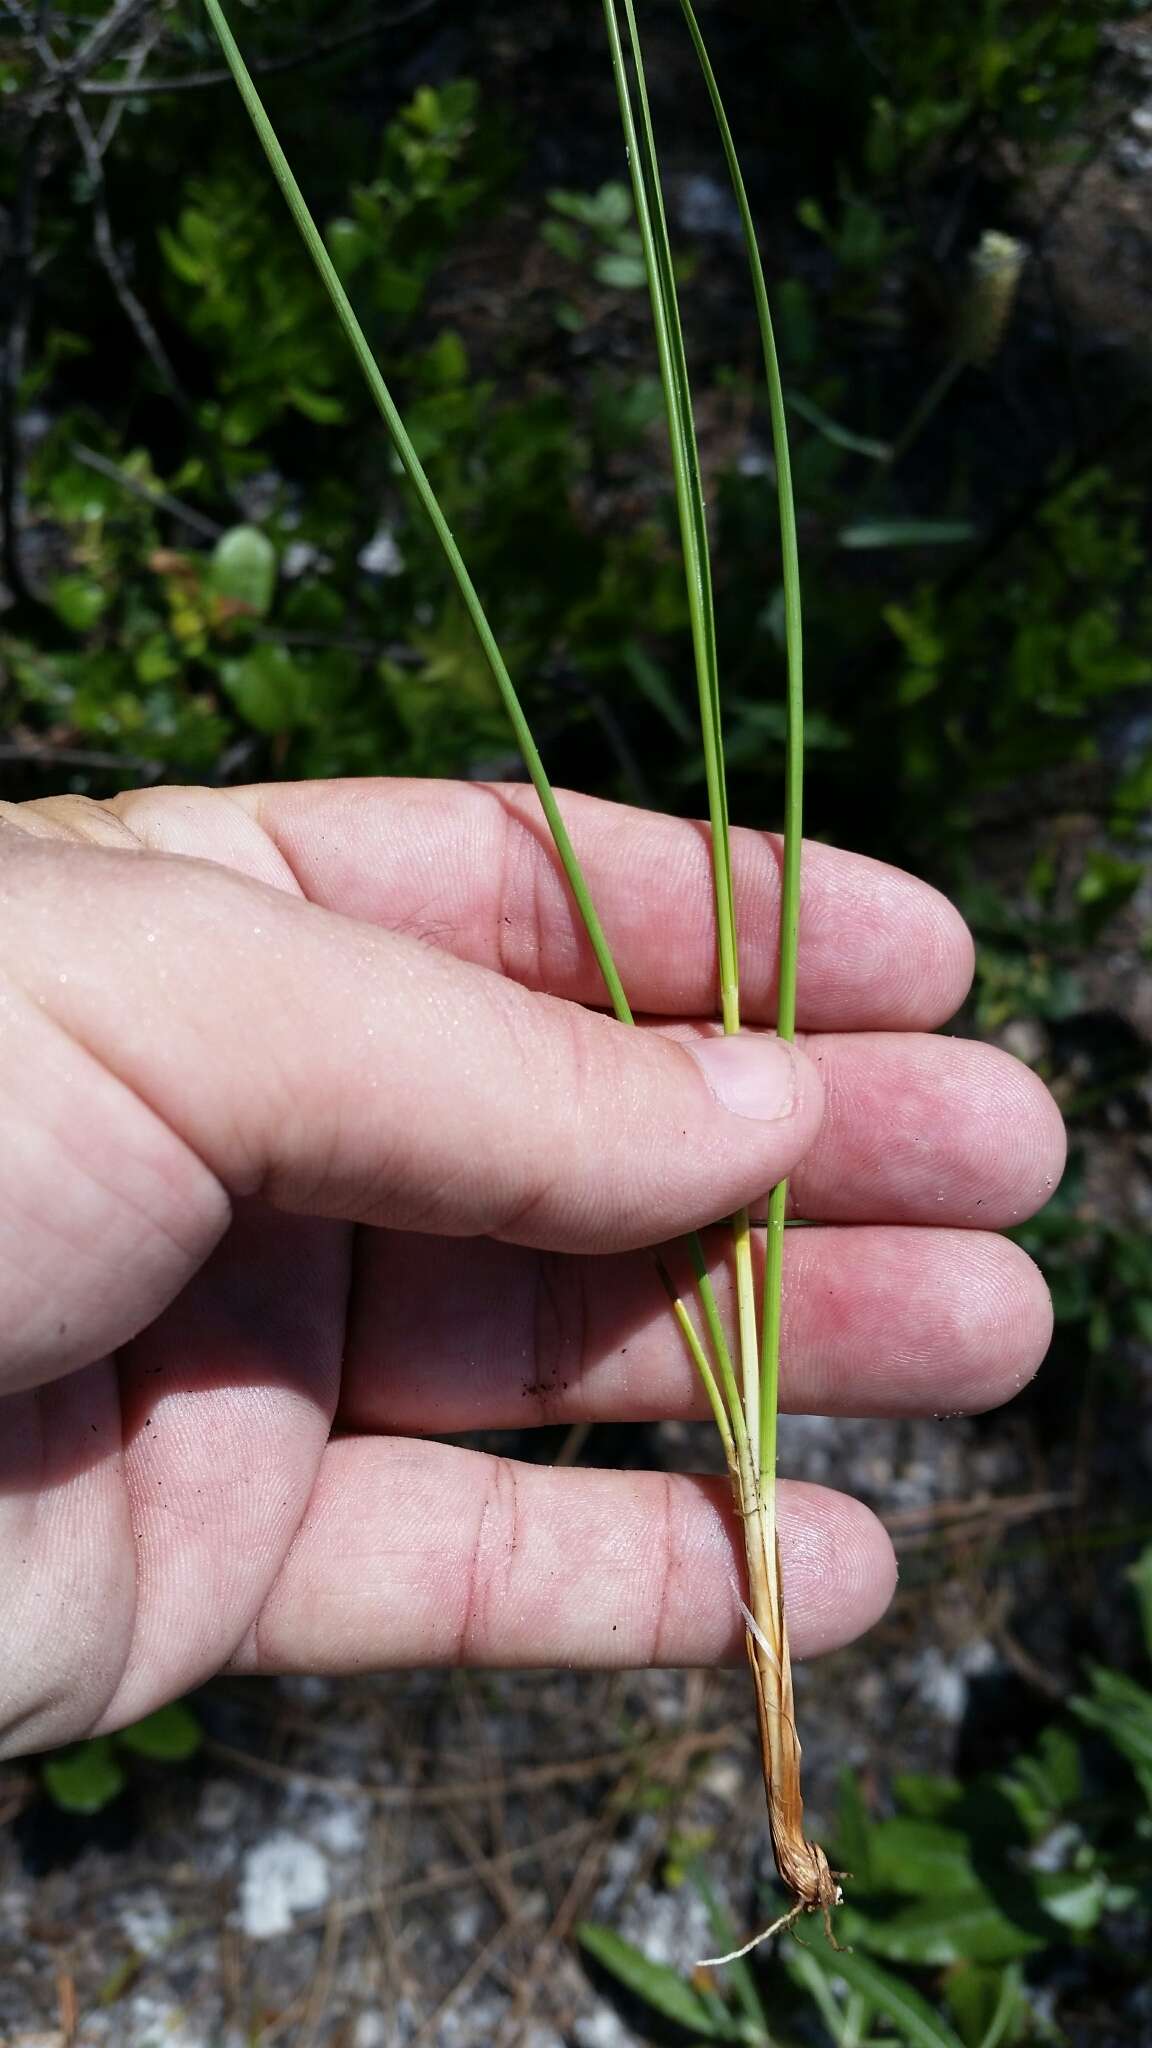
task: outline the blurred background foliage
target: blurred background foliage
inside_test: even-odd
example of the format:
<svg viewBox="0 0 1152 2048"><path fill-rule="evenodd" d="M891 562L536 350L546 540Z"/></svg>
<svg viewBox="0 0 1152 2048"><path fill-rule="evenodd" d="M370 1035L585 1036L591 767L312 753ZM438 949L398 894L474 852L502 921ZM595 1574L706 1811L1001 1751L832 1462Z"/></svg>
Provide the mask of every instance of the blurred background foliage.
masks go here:
<svg viewBox="0 0 1152 2048"><path fill-rule="evenodd" d="M807 606L811 830L924 871L959 896L981 943L969 1025L1029 1058L1055 1087L1072 1123L1074 1166L1054 1207L1022 1234L1054 1281L1060 1336L1037 1423L1080 1475L1105 1411L1138 1441L1152 1309L1148 1216L1148 800L1152 793L1152 575L1149 570L1152 19L1126 0L795 0L717 0L703 10L762 226L791 404ZM2 583L0 768L8 796L109 792L124 782L361 774L518 775L488 674L238 109L196 0L1 0ZM556 782L683 811L702 807L687 629L642 272L595 8L414 0L402 7L235 0L236 27L480 587ZM646 10L714 533L735 817L775 823L781 789L783 640L770 442L737 230L674 5ZM1149 1820L1132 1800L1116 1869L1099 1876L1116 1831L1092 1839L1077 1939L1133 1905L1129 1865L1147 1860ZM976 1979L951 1997L951 2028L969 2045L1047 2037L1029 2003ZM1075 1767L1065 1747L994 1795L1027 1833L1027 1783L1055 1815ZM899 1826L958 1831L977 1810L950 1790L914 1791ZM1103 1548L1118 1575L1145 1530L1119 1480ZM1076 1646L1117 1663L1134 1654L1132 1630L1077 1613ZM900 2038L940 2040L914 2008ZM1037 1942L994 1961L1018 1977Z"/></svg>

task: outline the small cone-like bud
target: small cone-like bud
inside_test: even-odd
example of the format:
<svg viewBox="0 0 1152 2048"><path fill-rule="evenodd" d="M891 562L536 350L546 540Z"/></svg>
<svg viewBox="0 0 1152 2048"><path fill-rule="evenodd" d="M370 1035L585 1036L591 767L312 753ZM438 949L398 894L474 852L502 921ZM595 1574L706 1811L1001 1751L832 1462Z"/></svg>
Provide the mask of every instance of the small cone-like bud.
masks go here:
<svg viewBox="0 0 1152 2048"><path fill-rule="evenodd" d="M1026 244L1000 231L987 230L969 256L969 290L960 309L957 355L963 361L981 366L989 364L999 350L1011 318L1028 252Z"/></svg>

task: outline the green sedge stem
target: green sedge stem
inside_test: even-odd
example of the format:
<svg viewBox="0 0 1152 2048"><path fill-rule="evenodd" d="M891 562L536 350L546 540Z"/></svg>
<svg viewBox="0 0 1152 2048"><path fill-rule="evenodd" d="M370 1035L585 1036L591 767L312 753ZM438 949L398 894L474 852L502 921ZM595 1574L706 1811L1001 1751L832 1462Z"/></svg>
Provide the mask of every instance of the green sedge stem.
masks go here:
<svg viewBox="0 0 1152 2048"><path fill-rule="evenodd" d="M486 658L538 796L618 1020L631 1025L634 1019L601 925L529 727L475 587L358 320L273 129L218 0L204 2L226 60L287 205L325 287L416 495L439 541ZM702 1306L727 1391L732 1380L732 1369L714 1292L698 1237L690 1238L690 1247L697 1266ZM715 1383L709 1370L704 1382L711 1402Z"/></svg>
<svg viewBox="0 0 1152 2048"><path fill-rule="evenodd" d="M551 832L573 896L586 929L613 1008L620 1022L632 1023L632 1013L604 933L517 694L472 579L318 229L274 131L218 0L203 1L237 86L286 203L329 296L404 469L439 542L490 669Z"/></svg>
<svg viewBox="0 0 1152 2048"><path fill-rule="evenodd" d="M722 748L714 609L712 600L706 514L692 415L690 386L633 0L625 0L641 122L637 124L615 0L602 1L650 294L659 365L665 399L676 499L684 557L699 701L711 832L722 1011L726 1031L739 1029L738 966L729 850L728 811Z"/></svg>
<svg viewBox="0 0 1152 2048"><path fill-rule="evenodd" d="M787 713L784 839L782 864L777 1027L780 1038L791 1040L795 1036L803 817L804 719L802 613L798 539L785 399L763 265L742 172L716 78L690 0L680 2L710 96L739 213L751 275L769 396L778 493L787 658ZM787 1184L782 1182L772 1193L769 1206L761 1351L760 1472L770 1476L775 1472L782 1312L782 1273Z"/></svg>
<svg viewBox="0 0 1152 2048"><path fill-rule="evenodd" d="M719 1372L732 1430L738 1450L742 1452L747 1448L747 1426L734 1370L731 1352L719 1313L702 1243L698 1235L693 1233L688 1241L698 1293Z"/></svg>
<svg viewBox="0 0 1152 2048"><path fill-rule="evenodd" d="M739 966L731 858L728 799L724 766L717 641L707 522L686 355L652 119L634 0L623 0L640 118L637 122L615 0L604 0L604 12L649 286L665 402L691 618L710 819L722 1020L727 1034L740 1029ZM739 1344L743 1390L740 1404L754 1467L760 1456L761 1367L750 1228L746 1210L733 1217Z"/></svg>
<svg viewBox="0 0 1152 2048"><path fill-rule="evenodd" d="M703 1345L685 1303L679 1294L663 1260L657 1257L657 1269L669 1298L676 1321L705 1390L717 1429L720 1435L729 1469L734 1473L738 1470L739 1456L736 1439L722 1395Z"/></svg>

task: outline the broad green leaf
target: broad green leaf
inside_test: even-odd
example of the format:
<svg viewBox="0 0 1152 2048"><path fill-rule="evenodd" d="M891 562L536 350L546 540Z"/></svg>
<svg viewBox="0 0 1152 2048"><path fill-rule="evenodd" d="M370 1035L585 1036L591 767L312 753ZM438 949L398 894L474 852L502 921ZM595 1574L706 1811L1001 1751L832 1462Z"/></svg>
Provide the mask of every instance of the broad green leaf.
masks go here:
<svg viewBox="0 0 1152 2048"><path fill-rule="evenodd" d="M843 1912L843 1929L845 1940L894 1962L942 1966L968 1960L987 1963L1007 1961L1047 1946L1047 1936L1035 1927L1036 1915L1034 1904L1029 1916L1031 1927L1022 1926L1008 1916L986 1892L977 1892L941 1900L921 1900L890 1913L856 1907Z"/></svg>
<svg viewBox="0 0 1152 2048"><path fill-rule="evenodd" d="M82 1814L98 1814L123 1791L125 1780L124 1772L113 1751L110 1737L99 1737L61 1751L47 1759L42 1766L42 1776L50 1796L56 1805L66 1811Z"/></svg>
<svg viewBox="0 0 1152 2048"><path fill-rule="evenodd" d="M838 1785L839 1793L837 1835L837 1855L845 1870L862 1890L870 1889L875 1881L871 1849L873 1824L867 1811L856 1773L848 1768L840 1771Z"/></svg>
<svg viewBox="0 0 1152 2048"><path fill-rule="evenodd" d="M595 224L603 231L610 234L626 228L633 218L633 205L632 194L625 184L615 180L603 183L595 196L594 209Z"/></svg>
<svg viewBox="0 0 1152 2048"><path fill-rule="evenodd" d="M576 1930L581 1944L602 1967L660 2014L707 2040L730 2040L737 2037L735 2029L721 2025L700 1995L673 1968L654 1962L607 1927L585 1922Z"/></svg>
<svg viewBox="0 0 1152 2048"><path fill-rule="evenodd" d="M341 278L346 281L371 254L373 245L371 237L359 223L347 217L338 217L329 221L325 230L326 245Z"/></svg>
<svg viewBox="0 0 1152 2048"><path fill-rule="evenodd" d="M102 585L89 575L75 573L61 576L52 584L49 594L52 607L63 623L74 631L81 633L88 631L98 622L108 605L108 594Z"/></svg>
<svg viewBox="0 0 1152 2048"><path fill-rule="evenodd" d="M200 1748L202 1732L199 1722L189 1707L182 1702L173 1702L118 1733L115 1739L119 1744L137 1754L160 1761L184 1761Z"/></svg>
<svg viewBox="0 0 1152 2048"><path fill-rule="evenodd" d="M584 243L578 231L564 220L546 221L541 230L541 239L568 262L578 262L583 254Z"/></svg>
<svg viewBox="0 0 1152 2048"><path fill-rule="evenodd" d="M595 274L598 281L613 289L624 290L636 290L642 288L646 281L646 272L642 255L620 250L609 252L598 259L595 266Z"/></svg>
<svg viewBox="0 0 1152 2048"><path fill-rule="evenodd" d="M241 658L223 662L220 673L223 686L241 714L256 730L272 736L291 731L303 722L308 708L309 695L307 675L286 648L271 643L261 643Z"/></svg>
<svg viewBox="0 0 1152 2048"><path fill-rule="evenodd" d="M849 550L875 550L963 544L973 539L978 529L969 521L899 519L858 521L842 529L839 535L840 546Z"/></svg>
<svg viewBox="0 0 1152 2048"><path fill-rule="evenodd" d="M276 551L268 537L257 527L242 525L228 530L217 543L212 556L209 579L211 586L217 594L243 606L257 617L265 617L270 608L275 588L277 568Z"/></svg>
<svg viewBox="0 0 1152 2048"><path fill-rule="evenodd" d="M285 397L298 411L319 424L335 424L347 419L348 409L344 402L329 392L320 391L314 387L297 383L287 387Z"/></svg>
<svg viewBox="0 0 1152 2048"><path fill-rule="evenodd" d="M972 1862L972 1838L962 1830L928 1820L901 1816L873 1824L869 1832L870 1883L879 1890L936 1899L983 1888Z"/></svg>
<svg viewBox="0 0 1152 2048"><path fill-rule="evenodd" d="M890 2022L910 2048L965 2048L965 2044L950 2026L917 1991L869 1959L850 1950L837 1952L823 1942L815 1941L809 1949L810 1957L827 1977L839 1980L864 1997Z"/></svg>
<svg viewBox="0 0 1152 2048"><path fill-rule="evenodd" d="M1044 1912L1060 1925L1078 1933L1087 1933L1099 1923L1108 1899L1109 1887L1107 1878L1101 1870L1066 1872L1042 1875L1037 1881L1038 1898Z"/></svg>

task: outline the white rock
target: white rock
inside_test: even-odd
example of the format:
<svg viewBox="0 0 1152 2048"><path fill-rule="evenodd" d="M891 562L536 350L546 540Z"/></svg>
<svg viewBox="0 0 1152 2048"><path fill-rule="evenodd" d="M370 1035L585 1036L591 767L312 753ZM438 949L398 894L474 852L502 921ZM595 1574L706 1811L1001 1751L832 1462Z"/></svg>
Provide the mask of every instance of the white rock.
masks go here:
<svg viewBox="0 0 1152 2048"><path fill-rule="evenodd" d="M617 2015L605 2006L592 2016L578 2019L574 2031L574 2038L578 2048L632 2048L635 2038L631 2031Z"/></svg>
<svg viewBox="0 0 1152 2048"><path fill-rule="evenodd" d="M406 563L390 526L382 525L357 556L358 565L366 574L387 577L396 577L404 574Z"/></svg>
<svg viewBox="0 0 1152 2048"><path fill-rule="evenodd" d="M470 1948L477 1942L483 1918L483 1910L477 1902L464 1902L450 1914L447 1925L449 1941L454 1949L458 1950Z"/></svg>
<svg viewBox="0 0 1152 2048"><path fill-rule="evenodd" d="M715 1952L705 1901L694 1888L684 1885L665 1893L650 1893L632 1903L626 1913L620 1932L652 1960L682 1971L688 1976L698 1959Z"/></svg>
<svg viewBox="0 0 1152 2048"><path fill-rule="evenodd" d="M345 1856L354 1854L363 1847L368 1825L368 1803L349 1800L327 1810L312 1822L310 1832L326 1851L332 1855Z"/></svg>
<svg viewBox="0 0 1152 2048"><path fill-rule="evenodd" d="M118 2038L125 2048L213 2048L212 2040L199 2023L194 2023L184 2009L164 1997L145 1993L136 1993L120 2011Z"/></svg>
<svg viewBox="0 0 1152 2048"><path fill-rule="evenodd" d="M688 233L728 237L739 240L742 231L739 212L728 186L706 175L696 174L685 178L680 189L678 213L681 224Z"/></svg>
<svg viewBox="0 0 1152 2048"><path fill-rule="evenodd" d="M173 1920L169 1908L159 1893L139 1893L120 1913L120 1926L137 1954L151 1959L161 1954L172 1940Z"/></svg>
<svg viewBox="0 0 1152 2048"><path fill-rule="evenodd" d="M238 1784L228 1779L212 1779L204 1786L200 1799L196 1823L200 1829L211 1834L224 1834L235 1828L243 1807L243 1794Z"/></svg>
<svg viewBox="0 0 1152 2048"><path fill-rule="evenodd" d="M297 1835L280 1832L266 1838L245 1856L240 1885L240 1921L246 1934L253 1939L266 1939L288 1932L296 1913L316 1910L326 1903L330 1894L329 1864L315 1843Z"/></svg>

